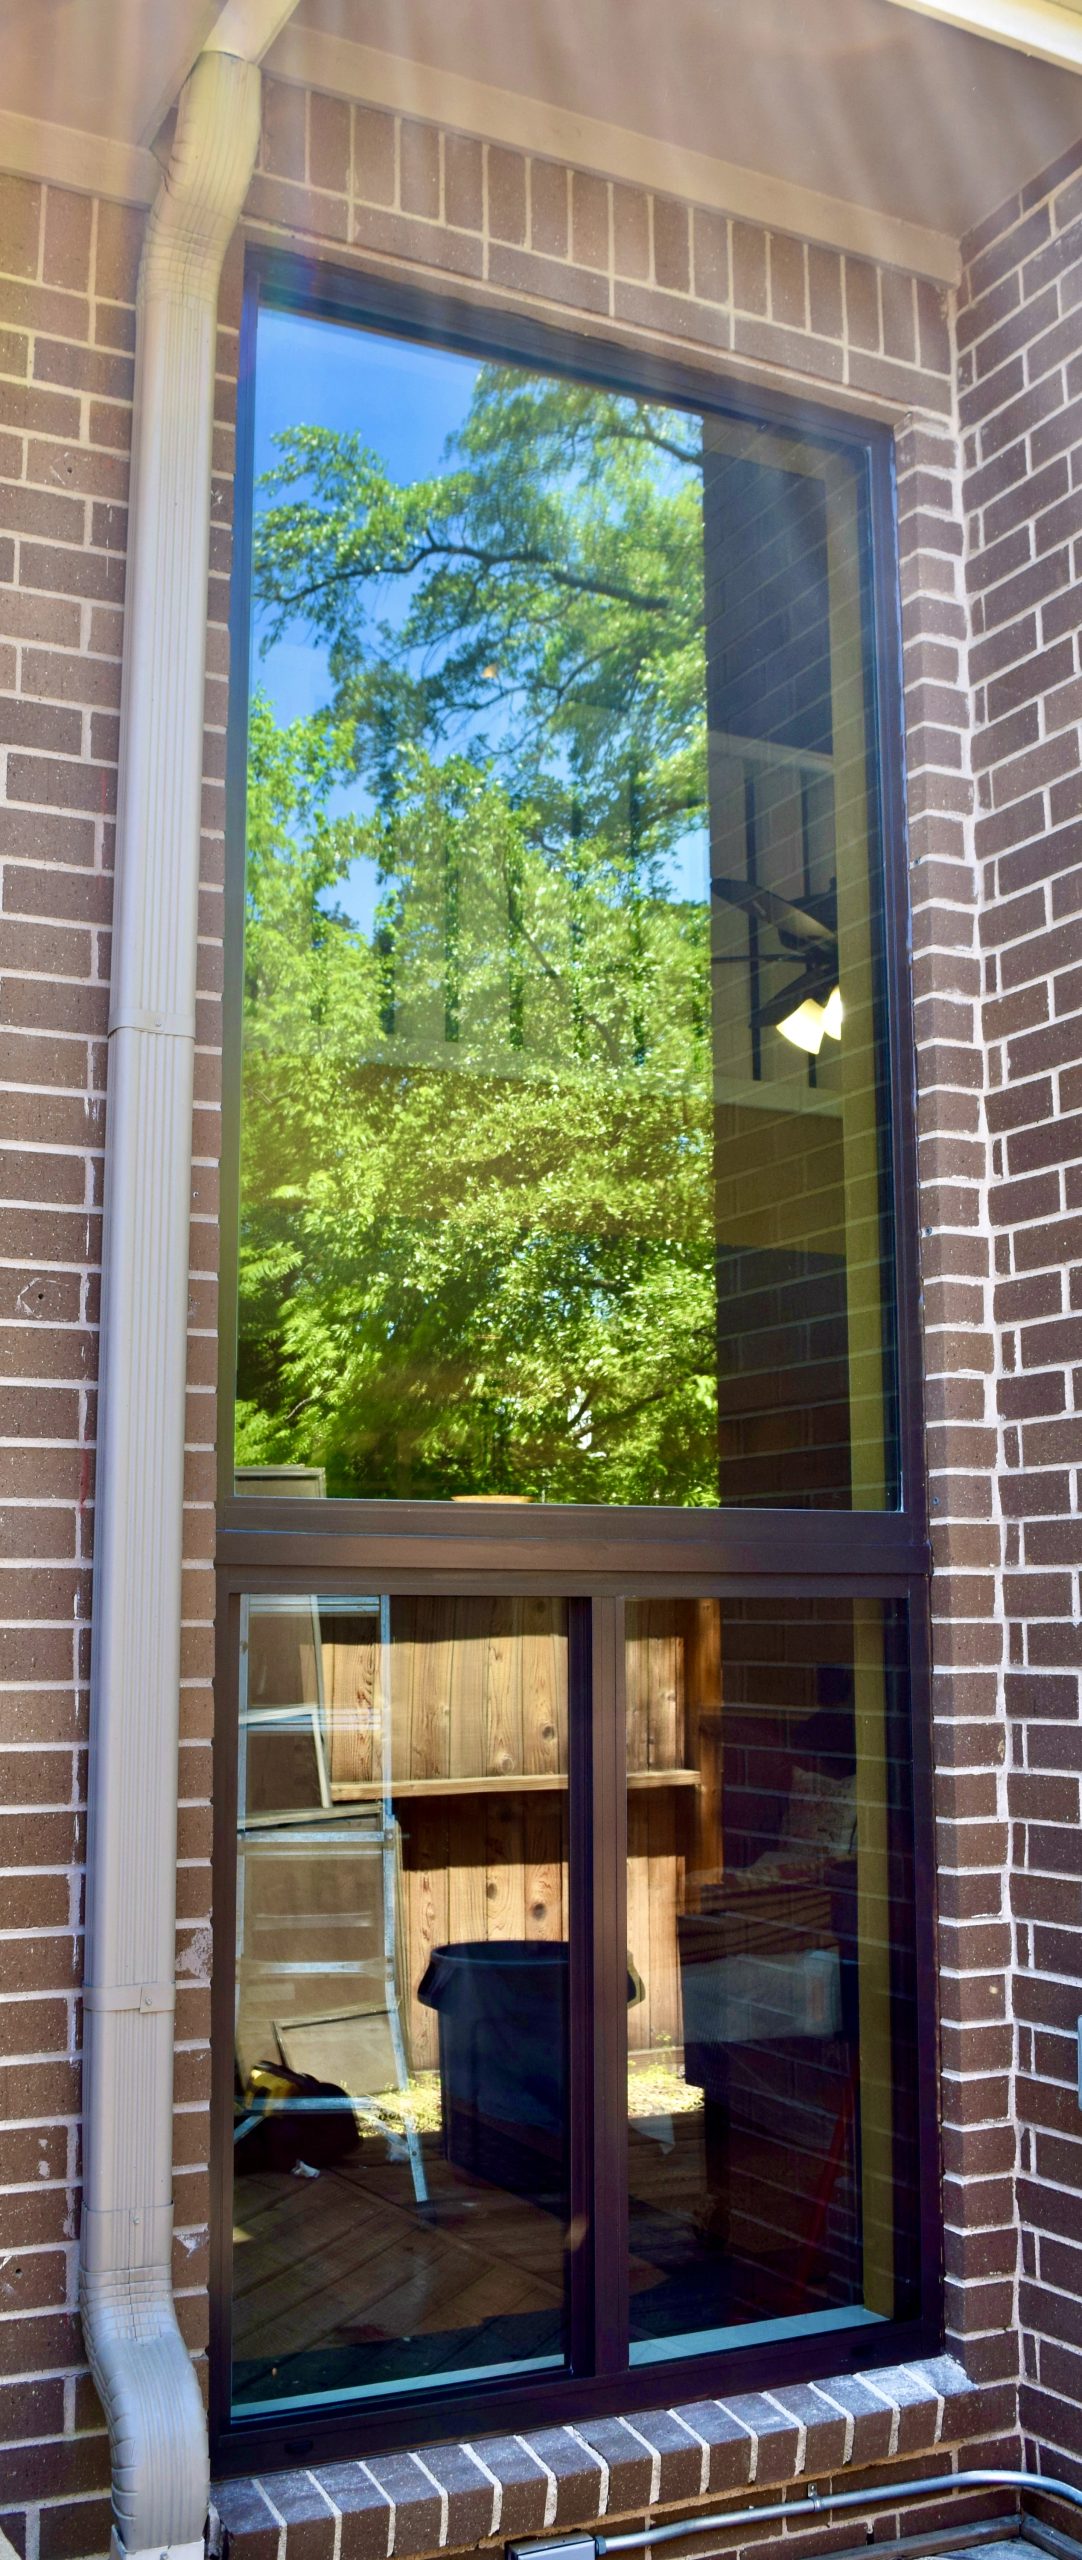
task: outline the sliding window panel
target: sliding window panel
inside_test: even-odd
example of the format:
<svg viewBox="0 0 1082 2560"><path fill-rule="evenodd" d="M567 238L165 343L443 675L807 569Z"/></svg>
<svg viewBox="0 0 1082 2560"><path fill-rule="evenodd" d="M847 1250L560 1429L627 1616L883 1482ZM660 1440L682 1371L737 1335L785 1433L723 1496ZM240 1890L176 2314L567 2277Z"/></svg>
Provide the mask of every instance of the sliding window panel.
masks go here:
<svg viewBox="0 0 1082 2560"><path fill-rule="evenodd" d="M568 1644L566 1604L545 1598L407 1597L360 1591L331 1597L253 1593L241 1599L234 2043L232 2397L234 2417L564 2367L568 2355L572 2222L569 2156Z"/></svg>
<svg viewBox="0 0 1082 2560"><path fill-rule="evenodd" d="M903 1611L883 1600L753 1598L629 1603L627 1631L627 1938L636 1999L629 2013L628 2156L631 2360L638 2363L825 2331L875 2327L916 2313L919 2293L918 2138L911 1780Z"/></svg>

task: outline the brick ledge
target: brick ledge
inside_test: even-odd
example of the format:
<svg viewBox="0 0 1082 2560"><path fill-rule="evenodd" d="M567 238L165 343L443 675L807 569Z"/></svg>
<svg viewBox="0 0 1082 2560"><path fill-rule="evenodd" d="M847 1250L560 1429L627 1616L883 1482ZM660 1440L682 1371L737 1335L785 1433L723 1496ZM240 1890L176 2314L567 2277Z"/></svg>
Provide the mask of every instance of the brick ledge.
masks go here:
<svg viewBox="0 0 1082 2560"><path fill-rule="evenodd" d="M721 2493L770 2488L924 2453L969 2431L982 2397L955 2360L945 2356L835 2380L693 2402L674 2409L541 2428L523 2433L223 2482L213 2492L221 2530L222 2560L427 2560L427 2555L473 2551L494 2540L636 2516Z"/></svg>

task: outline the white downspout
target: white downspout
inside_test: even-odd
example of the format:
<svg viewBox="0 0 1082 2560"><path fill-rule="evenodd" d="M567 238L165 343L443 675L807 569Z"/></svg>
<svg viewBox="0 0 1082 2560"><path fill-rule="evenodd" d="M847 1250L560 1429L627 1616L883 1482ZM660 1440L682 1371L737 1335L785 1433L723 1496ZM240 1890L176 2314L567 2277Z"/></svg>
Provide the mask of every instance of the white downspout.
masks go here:
<svg viewBox="0 0 1082 2560"><path fill-rule="evenodd" d="M124 2560L202 2560L209 2480L206 2424L199 2384L177 2323L171 2284L173 2022L182 1529L192 1107L205 647L217 300L221 266L256 160L260 115L259 60L293 0L232 0L181 93L175 141L148 227L139 278L130 529L124 636L114 932L110 1012L92 1647L81 2304L86 2351L109 2425L113 2465L113 2552Z"/></svg>

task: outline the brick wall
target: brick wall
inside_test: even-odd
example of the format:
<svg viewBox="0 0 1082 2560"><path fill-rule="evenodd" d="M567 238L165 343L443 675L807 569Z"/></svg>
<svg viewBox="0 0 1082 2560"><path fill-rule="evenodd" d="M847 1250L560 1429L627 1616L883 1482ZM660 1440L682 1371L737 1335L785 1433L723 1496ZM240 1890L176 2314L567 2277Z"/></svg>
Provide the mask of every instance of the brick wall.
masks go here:
<svg viewBox="0 0 1082 2560"><path fill-rule="evenodd" d="M993 1328L1000 1469L1002 1678L1007 1751L1003 1808L1010 1834L1010 1959L997 1927L997 1956L1012 1962L1013 2056L1018 2133L1020 2251L1017 2296L1023 2360L1021 2424L1030 2443L1060 2449L1071 2477L1082 2480L1082 2245L1082 2123L1076 2095L1082 1935L1079 1778L1082 1773L1079 1470L1082 1448L1082 695L1080 676L1082 471L1082 151L994 215L968 242L958 332L974 722L975 828L991 1168L990 1235L994 1261Z"/></svg>
<svg viewBox="0 0 1082 2560"><path fill-rule="evenodd" d="M992 1306L989 1155L978 1007L992 896L1016 894L1000 875L1037 832L992 845L982 830L1000 718L982 621L975 651L980 729L969 737L969 592L975 621L993 609L998 486L980 494L982 452L958 454L948 318L922 281L713 213L342 101L268 85L260 166L248 202L248 231L300 241L379 272L426 272L501 303L657 343L897 417L914 917L930 1465L936 1552L936 1719L942 1922L943 2088L950 2335L977 2383L951 2421L960 2446L1011 2459L1017 2413L1014 2019L1004 1984L1011 1937L1006 1875L1007 1814L1036 1825L1077 1814L1076 1731L1060 1710L1023 1726L1018 1681L1063 1643L1069 1566L1000 1525L999 1435L1012 1470L1065 1470L1050 1443L1012 1453L1008 1329L1024 1321L1013 1301ZM1 1941L5 2073L0 2524L27 2560L95 2560L108 2543L104 2441L73 2311L78 2206L79 1896L92 1494L95 1316L135 216L57 191L0 179L0 751L6 1113L1 1469L10 1504ZM178 1932L177 2280L186 2335L198 2351L205 2339L215 1218L217 1160L225 608L240 247L231 255L223 298L209 640L203 910L194 1174L185 1665ZM943 2392L912 2380L888 2387L889 2423L819 2439L816 2399L769 2425L773 2481L882 2454L925 2460L945 2430ZM324 2491L281 2487L284 2505L233 2516L238 2552L284 2551L287 2519L331 2514ZM1017 1669L998 1660L997 1608L1021 1562L1038 1586ZM1032 1000L1044 985L1041 936L1059 925L1061 881L1005 938L1031 937ZM1060 2027L1025 2007L1031 1985L1014 1976L1022 2064ZM1008 316L980 246L965 318ZM448 2538L449 2507L400 2526L396 2549ZM1001 1020L991 999L992 1060L1044 1017ZM1033 1359L1015 1354L1014 1377L1038 1368L1038 1322L1066 1320L1066 1299L1033 1310ZM1007 1775L1007 1737L1028 1731L1047 1757ZM998 1286L1048 1287L1045 1264L1009 1259ZM1009 599L1022 557L1003 570L1004 620L1055 609ZM1002 667L1061 643L1065 626L1026 638ZM996 1146L1018 1143L1001 1122L1003 1071L988 1102ZM1066 1332L1046 1365L1065 1397ZM1043 1778L1069 1796L1006 1796ZM1067 767L1025 790L1067 788Z"/></svg>

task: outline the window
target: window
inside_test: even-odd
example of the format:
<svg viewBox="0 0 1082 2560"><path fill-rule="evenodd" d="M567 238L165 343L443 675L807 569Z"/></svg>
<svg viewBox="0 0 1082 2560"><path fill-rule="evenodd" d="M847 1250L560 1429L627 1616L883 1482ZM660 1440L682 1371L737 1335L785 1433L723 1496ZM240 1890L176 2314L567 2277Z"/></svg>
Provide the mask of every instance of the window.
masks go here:
<svg viewBox="0 0 1082 2560"><path fill-rule="evenodd" d="M236 648L252 679L232 740L234 1244L223 1367L216 2105L221 2163L213 2380L220 2450L402 2440L565 2406L632 2406L721 2374L789 2376L913 2351L936 2333L928 2046L922 1548L908 1243L906 1032L897 916L888 449L827 419L746 406L728 387L457 310L325 278L315 302L286 264L254 261L247 313L249 523L238 546Z"/></svg>

